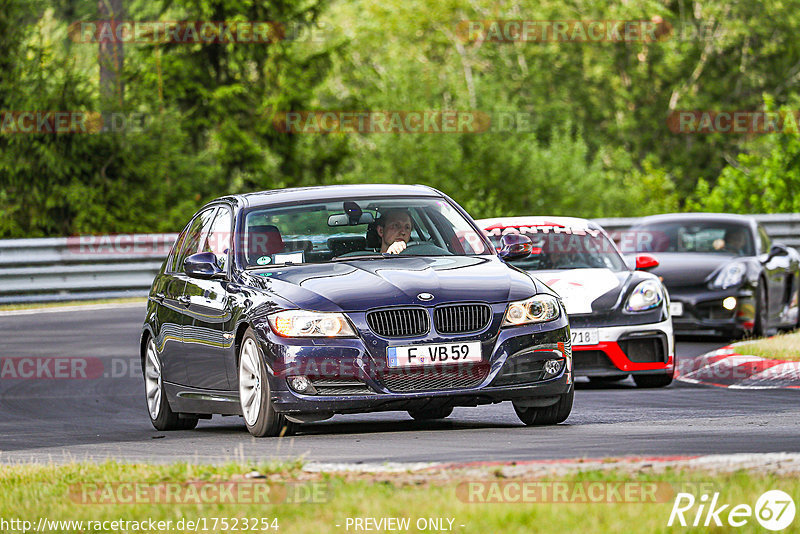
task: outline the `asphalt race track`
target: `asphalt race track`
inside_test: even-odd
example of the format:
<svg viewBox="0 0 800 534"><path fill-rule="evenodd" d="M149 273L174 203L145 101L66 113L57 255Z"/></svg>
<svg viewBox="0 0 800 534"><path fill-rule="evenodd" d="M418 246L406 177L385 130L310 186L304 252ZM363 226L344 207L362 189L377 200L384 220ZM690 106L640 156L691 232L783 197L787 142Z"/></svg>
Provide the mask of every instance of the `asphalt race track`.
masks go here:
<svg viewBox="0 0 800 534"><path fill-rule="evenodd" d="M55 461L114 458L126 461L186 461L211 462L248 459L263 460L300 457L319 462L452 462L520 460L631 455L676 455L766 452L800 452L800 393L796 390L733 390L676 383L663 390L637 390L630 379L616 386L579 385L572 414L563 425L531 429L520 424L509 403L473 408L458 408L445 422L416 423L404 412L340 416L321 423L304 425L296 437L252 439L238 416L201 421L196 431L158 432L151 427L145 408L143 379L137 366L137 345L144 305L127 306L116 309L41 313L0 317L0 359L18 364L21 357L34 358L39 376L51 374L54 378L14 378L14 369L30 373L32 365L5 369L0 380L0 462ZM723 341L678 341L678 358L694 356L723 345ZM85 379L63 378L77 357L89 362Z"/></svg>

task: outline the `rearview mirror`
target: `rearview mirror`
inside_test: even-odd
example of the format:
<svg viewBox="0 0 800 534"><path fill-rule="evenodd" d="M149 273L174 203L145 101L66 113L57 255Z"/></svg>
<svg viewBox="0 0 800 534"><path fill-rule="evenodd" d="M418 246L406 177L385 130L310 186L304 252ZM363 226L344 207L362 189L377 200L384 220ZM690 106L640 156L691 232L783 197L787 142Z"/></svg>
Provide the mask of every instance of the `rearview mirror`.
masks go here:
<svg viewBox="0 0 800 534"><path fill-rule="evenodd" d="M190 277L202 279L210 279L224 275L224 271L219 267L215 254L211 252L202 252L191 255L184 260L184 272Z"/></svg>
<svg viewBox="0 0 800 534"><path fill-rule="evenodd" d="M531 254L533 248L531 239L527 236L519 234L507 234L502 236L501 241L501 249L498 254L503 259L509 261L523 258Z"/></svg>
<svg viewBox="0 0 800 534"><path fill-rule="evenodd" d="M328 225L332 227L343 226L352 226L364 224L370 224L374 222L374 215L369 212L363 212L354 223L349 214L344 213L331 215L328 219Z"/></svg>

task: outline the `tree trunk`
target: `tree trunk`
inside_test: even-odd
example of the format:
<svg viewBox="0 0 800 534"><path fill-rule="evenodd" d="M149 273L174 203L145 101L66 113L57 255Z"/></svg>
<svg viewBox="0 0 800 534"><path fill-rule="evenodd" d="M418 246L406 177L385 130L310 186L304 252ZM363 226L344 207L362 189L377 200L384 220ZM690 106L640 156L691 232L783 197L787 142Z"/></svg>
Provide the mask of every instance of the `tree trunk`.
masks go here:
<svg viewBox="0 0 800 534"><path fill-rule="evenodd" d="M98 57L100 72L100 86L101 108L106 119L106 113L115 109L121 110L124 102L124 83L122 74L124 61L124 55L123 42L117 38L116 26L124 20L123 0L98 0L99 21L98 29L107 24L111 31L101 35L110 36L113 32L113 37L99 39L99 53ZM108 124L104 119L104 125Z"/></svg>

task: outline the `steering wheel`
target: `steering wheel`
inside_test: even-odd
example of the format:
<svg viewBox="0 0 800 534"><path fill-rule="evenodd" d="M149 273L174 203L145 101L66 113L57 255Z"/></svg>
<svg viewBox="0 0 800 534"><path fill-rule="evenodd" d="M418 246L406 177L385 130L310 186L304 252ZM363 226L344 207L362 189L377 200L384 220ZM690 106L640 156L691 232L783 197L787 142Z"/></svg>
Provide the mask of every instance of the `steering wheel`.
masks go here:
<svg viewBox="0 0 800 534"><path fill-rule="evenodd" d="M423 241L411 241L407 243L406 244L406 248L398 254L403 254L410 249L412 249L419 246L423 244L427 244L427 242Z"/></svg>

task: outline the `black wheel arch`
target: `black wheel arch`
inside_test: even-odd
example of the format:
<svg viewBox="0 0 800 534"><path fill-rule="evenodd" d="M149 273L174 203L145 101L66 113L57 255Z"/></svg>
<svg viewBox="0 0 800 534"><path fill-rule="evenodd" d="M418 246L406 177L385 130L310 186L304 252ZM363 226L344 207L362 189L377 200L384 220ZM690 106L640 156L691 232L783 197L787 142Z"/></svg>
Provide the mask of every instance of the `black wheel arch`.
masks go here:
<svg viewBox="0 0 800 534"><path fill-rule="evenodd" d="M143 327L142 332L140 336L139 347L139 352L141 368L142 372L144 372L146 352L147 343L150 338L156 338L156 336L151 325L149 323L145 323Z"/></svg>

